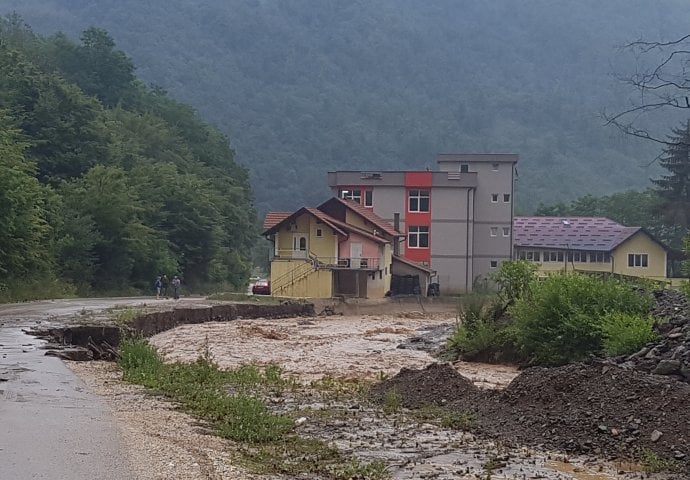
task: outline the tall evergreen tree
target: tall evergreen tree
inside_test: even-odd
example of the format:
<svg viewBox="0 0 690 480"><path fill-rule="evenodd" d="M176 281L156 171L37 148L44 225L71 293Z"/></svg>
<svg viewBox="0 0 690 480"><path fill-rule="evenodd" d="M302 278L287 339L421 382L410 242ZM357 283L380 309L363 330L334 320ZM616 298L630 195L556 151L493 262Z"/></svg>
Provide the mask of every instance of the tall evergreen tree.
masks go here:
<svg viewBox="0 0 690 480"><path fill-rule="evenodd" d="M669 173L651 181L657 186L657 192L662 199L661 212L669 225L678 227L687 231L690 227L690 120L684 128L673 129L672 134L668 136L668 145L664 150L659 164Z"/></svg>

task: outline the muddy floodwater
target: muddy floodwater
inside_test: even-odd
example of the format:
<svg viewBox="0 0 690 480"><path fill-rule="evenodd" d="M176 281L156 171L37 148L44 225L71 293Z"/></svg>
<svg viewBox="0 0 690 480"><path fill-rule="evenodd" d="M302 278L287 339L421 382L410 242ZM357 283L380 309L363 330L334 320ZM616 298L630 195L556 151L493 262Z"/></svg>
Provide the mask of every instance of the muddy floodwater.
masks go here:
<svg viewBox="0 0 690 480"><path fill-rule="evenodd" d="M450 314L426 316L414 314L406 316L377 315L343 316L273 320L260 319L198 325L185 325L152 337L151 341L170 362L189 362L208 352L221 368L234 368L247 364L281 366L287 376L295 378L303 387L266 401L277 412L303 415L304 421L298 428L301 434L331 443L343 452L365 461L383 461L395 479L490 479L604 480L641 478L640 466L613 462L593 457L580 457L534 450L487 440L461 429L445 428L413 411L402 409L394 414L383 414L380 405L374 405L362 399L333 396L308 388L311 382L328 379L356 382L375 382L395 375L403 368L422 368L438 360L426 349L400 348L407 340L454 324L455 318ZM459 362L453 366L477 386L484 389L503 389L519 372L515 367ZM659 479L675 477L645 474L644 478Z"/></svg>

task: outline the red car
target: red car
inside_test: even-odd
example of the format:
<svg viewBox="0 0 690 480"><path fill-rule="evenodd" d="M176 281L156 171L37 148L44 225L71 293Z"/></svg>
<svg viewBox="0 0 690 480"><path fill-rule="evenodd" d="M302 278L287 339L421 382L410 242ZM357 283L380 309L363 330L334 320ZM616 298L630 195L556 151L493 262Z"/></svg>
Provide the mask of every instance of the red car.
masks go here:
<svg viewBox="0 0 690 480"><path fill-rule="evenodd" d="M255 295L271 295L270 281L263 279L261 280L257 280L252 287L252 293Z"/></svg>

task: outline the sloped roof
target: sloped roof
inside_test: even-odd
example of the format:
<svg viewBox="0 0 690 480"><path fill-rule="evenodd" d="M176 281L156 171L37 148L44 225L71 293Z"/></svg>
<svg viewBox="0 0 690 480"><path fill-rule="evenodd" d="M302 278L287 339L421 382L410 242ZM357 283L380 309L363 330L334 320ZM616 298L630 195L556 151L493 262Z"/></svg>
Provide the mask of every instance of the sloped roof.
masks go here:
<svg viewBox="0 0 690 480"><path fill-rule="evenodd" d="M263 229L267 230L280 223L287 218L293 213L291 212L268 212L265 217L263 223Z"/></svg>
<svg viewBox="0 0 690 480"><path fill-rule="evenodd" d="M382 244L389 243L389 240L379 236L377 236L365 230L338 220L331 217L331 221L344 230L349 232L356 233L364 237Z"/></svg>
<svg viewBox="0 0 690 480"><path fill-rule="evenodd" d="M320 209L330 203L335 201L345 206L367 220L375 226L379 228L387 234L396 237L404 236L404 234L398 232L385 220L374 213L373 209L364 207L354 201L342 199L337 197L333 197L317 207Z"/></svg>
<svg viewBox="0 0 690 480"><path fill-rule="evenodd" d="M291 214L289 214L284 218L276 223L265 229L262 235L269 235L274 233L279 230L281 226L297 218L303 214L307 213L317 218L342 235L346 235L345 231L344 231L336 225L337 220L334 219L318 209L303 207ZM266 224L267 220L263 222Z"/></svg>
<svg viewBox="0 0 690 480"><path fill-rule="evenodd" d="M417 262L412 261L401 256L393 255L391 260L403 263L414 268L425 272L432 275L435 271L428 267Z"/></svg>
<svg viewBox="0 0 690 480"><path fill-rule="evenodd" d="M551 248L606 251L612 250L639 231L644 230L640 227L626 227L604 217L514 217L513 223L514 245L520 247L544 247Z"/></svg>

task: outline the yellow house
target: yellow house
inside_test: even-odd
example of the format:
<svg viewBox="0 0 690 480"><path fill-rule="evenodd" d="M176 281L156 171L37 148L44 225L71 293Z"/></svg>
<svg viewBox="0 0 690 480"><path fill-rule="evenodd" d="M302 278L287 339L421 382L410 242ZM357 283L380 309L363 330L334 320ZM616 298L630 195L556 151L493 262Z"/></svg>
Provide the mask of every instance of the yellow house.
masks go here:
<svg viewBox="0 0 690 480"><path fill-rule="evenodd" d="M661 280L667 279L667 248L641 227L625 227L605 217L515 217L513 223L514 245L513 258L532 261L539 264L539 271L543 273L558 271L572 271L603 272Z"/></svg>
<svg viewBox="0 0 690 480"><path fill-rule="evenodd" d="M374 214L372 210L350 201L334 197L315 208L304 207L294 212L270 212L265 218L263 235L273 243L271 266L271 294L277 296L321 298L337 297L382 298L390 291L393 265L397 260L394 255L396 244L405 235L398 232L388 223ZM419 271L428 276L428 270L420 267Z"/></svg>

